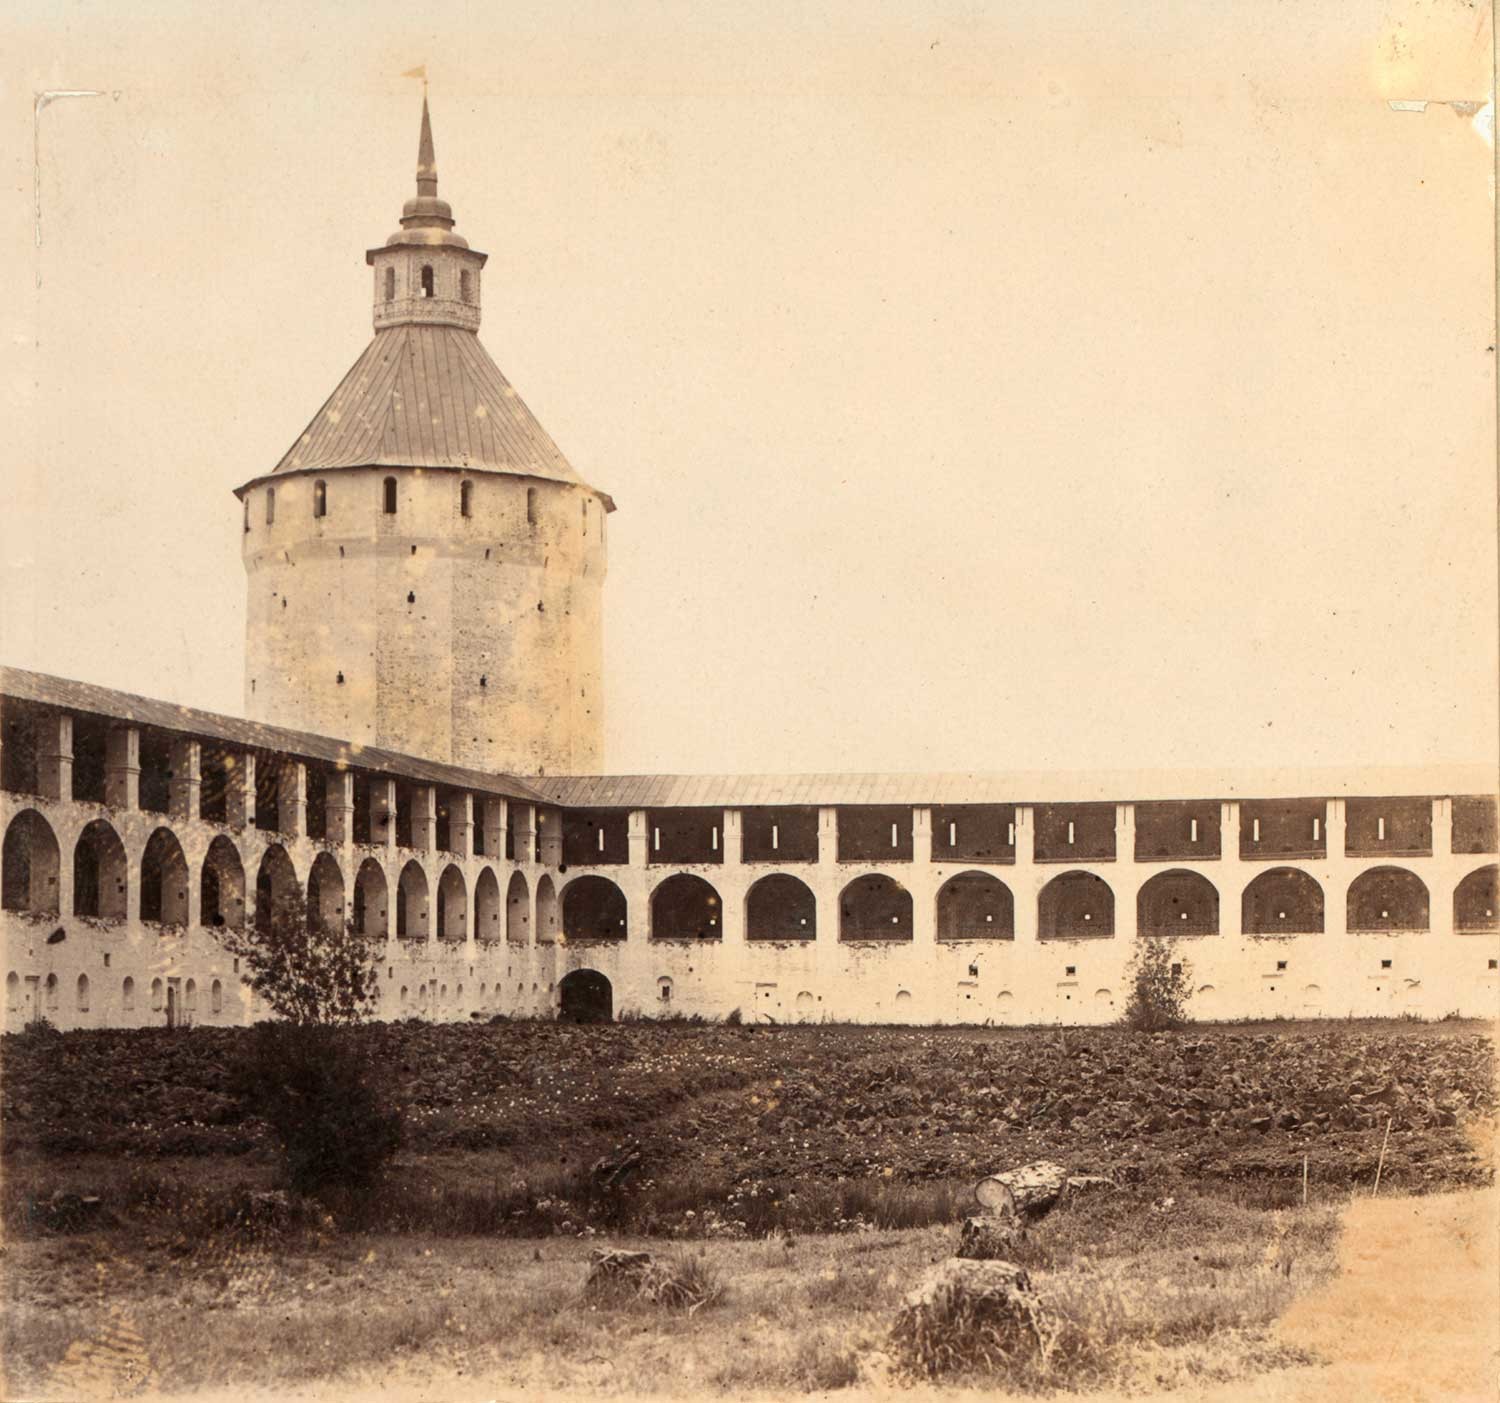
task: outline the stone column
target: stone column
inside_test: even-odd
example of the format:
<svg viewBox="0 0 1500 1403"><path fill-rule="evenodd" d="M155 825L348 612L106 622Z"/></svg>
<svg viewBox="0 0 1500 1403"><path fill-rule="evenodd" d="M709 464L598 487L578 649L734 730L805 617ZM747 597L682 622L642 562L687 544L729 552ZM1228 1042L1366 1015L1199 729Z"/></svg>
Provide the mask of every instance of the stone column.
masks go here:
<svg viewBox="0 0 1500 1403"><path fill-rule="evenodd" d="M110 729L107 736L105 789L107 805L112 808L133 812L139 808L140 732L136 727L122 726Z"/></svg>
<svg viewBox="0 0 1500 1403"><path fill-rule="evenodd" d="M433 785L419 785L413 787L412 806L412 845L416 850L430 854L436 851L436 791ZM435 894L431 905L435 911Z"/></svg>
<svg viewBox="0 0 1500 1403"><path fill-rule="evenodd" d="M474 824L473 819L473 796L467 790L457 794L449 795L449 835L451 850L462 859L467 859L475 855L473 849Z"/></svg>
<svg viewBox="0 0 1500 1403"><path fill-rule="evenodd" d="M500 798L486 796L482 801L484 818L484 855L494 858L504 859L506 819L505 814L505 801Z"/></svg>
<svg viewBox="0 0 1500 1403"><path fill-rule="evenodd" d="M226 756L226 819L229 825L238 829L250 829L256 825L256 761L252 752L235 752Z"/></svg>
<svg viewBox="0 0 1500 1403"><path fill-rule="evenodd" d="M354 776L350 770L329 772L325 780L325 805L326 839L330 845L346 846L353 840Z"/></svg>
<svg viewBox="0 0 1500 1403"><path fill-rule="evenodd" d="M1435 862L1449 863L1453 855L1452 842L1452 797L1437 797L1432 802L1432 855Z"/></svg>
<svg viewBox="0 0 1500 1403"><path fill-rule="evenodd" d="M536 812L537 833L540 844L540 860L543 866L555 869L562 865L562 823L560 810L538 808Z"/></svg>
<svg viewBox="0 0 1500 1403"><path fill-rule="evenodd" d="M1218 872L1210 877L1219 889L1219 934L1224 937L1241 936L1241 895L1244 883L1244 875L1240 855L1240 809L1237 801L1220 801L1220 855Z"/></svg>
<svg viewBox="0 0 1500 1403"><path fill-rule="evenodd" d="M306 835L306 765L302 762L283 759L279 772L278 785L279 830L282 835L295 840Z"/></svg>
<svg viewBox="0 0 1500 1403"><path fill-rule="evenodd" d="M723 863L724 867L740 867L743 863L743 818L742 811L738 809L726 809L723 814L723 825L722 829Z"/></svg>
<svg viewBox="0 0 1500 1403"><path fill-rule="evenodd" d="M514 861L521 866L534 864L536 860L536 850L535 805L512 801L509 805L510 826L513 838Z"/></svg>
<svg viewBox="0 0 1500 1403"><path fill-rule="evenodd" d="M627 922L626 943L643 949L649 937L649 902L650 876L649 871L650 835L647 811L634 809L628 816L628 839L629 859L627 867L618 873L618 882L627 900Z"/></svg>
<svg viewBox="0 0 1500 1403"><path fill-rule="evenodd" d="M933 879L934 868L931 862L932 840L932 816L930 807L915 807L912 811L913 858L908 882L913 904L913 946L922 948L930 953L936 947L936 918Z"/></svg>
<svg viewBox="0 0 1500 1403"><path fill-rule="evenodd" d="M1116 804L1115 833L1115 903L1114 924L1115 936L1127 958L1137 936L1137 895L1140 883L1140 872L1135 863L1135 817L1133 803Z"/></svg>
<svg viewBox="0 0 1500 1403"><path fill-rule="evenodd" d="M394 779L383 776L374 776L370 782L370 824L372 844L385 847L389 850L395 847L397 824L396 816L397 810L396 787ZM397 898L392 888L390 930L394 933L396 926L395 915ZM388 878L396 875L387 870Z"/></svg>
<svg viewBox="0 0 1500 1403"><path fill-rule="evenodd" d="M44 716L39 725L37 763L39 792L46 798L70 800L72 796L73 732L73 717L65 712L54 712Z"/></svg>
<svg viewBox="0 0 1500 1403"><path fill-rule="evenodd" d="M190 738L177 738L172 742L170 760L171 773L169 783L169 811L173 817L192 820L198 818L201 792L201 763L200 742Z"/></svg>
<svg viewBox="0 0 1500 1403"><path fill-rule="evenodd" d="M1018 947L1024 945L1035 946L1038 940L1038 916L1036 871L1034 857L1034 809L1030 806L1017 806L1015 812L1015 860L1013 870L1013 884L1015 939Z"/></svg>
<svg viewBox="0 0 1500 1403"><path fill-rule="evenodd" d="M1344 798L1335 798L1328 801L1325 809L1327 858L1324 864L1324 934L1340 939L1348 933L1347 908L1347 891L1352 865L1346 857L1346 819Z"/></svg>

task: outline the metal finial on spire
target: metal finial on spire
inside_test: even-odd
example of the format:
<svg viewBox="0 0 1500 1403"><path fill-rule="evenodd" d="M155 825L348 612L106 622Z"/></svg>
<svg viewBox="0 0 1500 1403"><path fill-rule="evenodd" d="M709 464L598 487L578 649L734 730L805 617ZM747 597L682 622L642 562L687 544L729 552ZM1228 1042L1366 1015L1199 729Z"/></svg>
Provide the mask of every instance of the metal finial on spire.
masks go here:
<svg viewBox="0 0 1500 1403"><path fill-rule="evenodd" d="M419 196L435 197L437 193L437 175L430 119L424 79L424 90L417 170L417 190Z"/></svg>

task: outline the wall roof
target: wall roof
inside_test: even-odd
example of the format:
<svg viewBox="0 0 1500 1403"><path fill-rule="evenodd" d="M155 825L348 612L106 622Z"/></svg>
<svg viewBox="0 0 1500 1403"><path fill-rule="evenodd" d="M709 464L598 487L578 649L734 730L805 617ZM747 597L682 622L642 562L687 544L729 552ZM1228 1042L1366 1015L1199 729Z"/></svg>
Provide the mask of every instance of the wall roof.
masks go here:
<svg viewBox="0 0 1500 1403"><path fill-rule="evenodd" d="M427 783L531 802L542 802L542 796L524 782L512 776L483 773L378 748L213 713L69 679L8 667L0 669L0 695L225 742L255 750L277 752L348 768L379 772Z"/></svg>
<svg viewBox="0 0 1500 1403"><path fill-rule="evenodd" d="M903 774L550 776L530 780L550 801L565 807L623 808L879 805L943 805L1021 803L1142 802L1179 799L1267 799L1301 797L1486 795L1496 792L1497 774L1483 766L1439 765L1428 767L1372 767L1265 770L1100 771L907 773Z"/></svg>

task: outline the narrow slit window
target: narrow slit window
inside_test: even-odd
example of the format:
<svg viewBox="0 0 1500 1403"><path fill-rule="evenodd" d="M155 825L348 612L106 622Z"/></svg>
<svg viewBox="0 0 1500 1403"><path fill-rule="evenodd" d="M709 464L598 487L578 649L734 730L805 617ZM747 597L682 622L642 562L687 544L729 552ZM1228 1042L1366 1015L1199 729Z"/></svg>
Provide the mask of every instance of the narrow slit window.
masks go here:
<svg viewBox="0 0 1500 1403"><path fill-rule="evenodd" d="M384 274L384 300L391 301L395 299L395 271L393 267L386 267Z"/></svg>
<svg viewBox="0 0 1500 1403"><path fill-rule="evenodd" d="M711 831L711 850L717 852L719 848L719 830L716 824Z"/></svg>
<svg viewBox="0 0 1500 1403"><path fill-rule="evenodd" d="M1260 820L1256 817L1252 822L1252 842L1260 842Z"/></svg>
<svg viewBox="0 0 1500 1403"><path fill-rule="evenodd" d="M660 851L661 841L660 831L659 827L653 827L653 851Z"/></svg>
<svg viewBox="0 0 1500 1403"><path fill-rule="evenodd" d="M462 270L460 274L460 295L462 302L467 304L472 302L472 276L470 270Z"/></svg>
<svg viewBox="0 0 1500 1403"><path fill-rule="evenodd" d="M1377 840L1384 841L1386 836L1385 825L1385 818L1382 816L1377 819Z"/></svg>
<svg viewBox="0 0 1500 1403"><path fill-rule="evenodd" d="M1015 824L1013 821L1008 823L1007 836L1007 840L1009 844L1014 845L1016 839Z"/></svg>
<svg viewBox="0 0 1500 1403"><path fill-rule="evenodd" d="M528 524L534 527L537 523L537 496L536 489L528 487L526 497L526 519Z"/></svg>
<svg viewBox="0 0 1500 1403"><path fill-rule="evenodd" d="M896 848L899 844L898 831L898 825L892 822L891 829L891 844L892 848Z"/></svg>
<svg viewBox="0 0 1500 1403"><path fill-rule="evenodd" d="M266 496L266 524L269 525L273 524L275 519L275 488L268 488Z"/></svg>
<svg viewBox="0 0 1500 1403"><path fill-rule="evenodd" d="M950 847L956 847L957 841L956 822L949 822L949 834L948 841Z"/></svg>
<svg viewBox="0 0 1500 1403"><path fill-rule="evenodd" d="M432 298L434 294L434 273L431 265L423 265L420 277L421 294L422 298Z"/></svg>
<svg viewBox="0 0 1500 1403"><path fill-rule="evenodd" d="M773 824L771 831L771 845L773 850L779 850L779 825Z"/></svg>
<svg viewBox="0 0 1500 1403"><path fill-rule="evenodd" d="M462 517L469 519L472 515L472 493L473 483L465 480L461 485L460 494L460 508Z"/></svg>
<svg viewBox="0 0 1500 1403"><path fill-rule="evenodd" d="M1321 820L1315 816L1312 821L1312 835L1314 843L1319 841L1321 834Z"/></svg>
<svg viewBox="0 0 1500 1403"><path fill-rule="evenodd" d="M1190 842L1198 842L1198 820L1194 818L1190 820Z"/></svg>
<svg viewBox="0 0 1500 1403"><path fill-rule="evenodd" d="M385 514L395 514L397 510L397 480L393 477L388 477L384 480L383 493L383 510Z"/></svg>
<svg viewBox="0 0 1500 1403"><path fill-rule="evenodd" d="M598 851L603 853L605 849L605 829L601 826L598 831L597 840Z"/></svg>
<svg viewBox="0 0 1500 1403"><path fill-rule="evenodd" d="M1069 821L1067 828L1067 841L1069 845L1075 844L1075 822Z"/></svg>
<svg viewBox="0 0 1500 1403"><path fill-rule="evenodd" d="M324 518L327 514L327 491L326 482L319 480L314 483L313 498L313 514L315 518Z"/></svg>
<svg viewBox="0 0 1500 1403"><path fill-rule="evenodd" d="M250 531L250 523L249 502L247 497L243 503L243 532L247 535Z"/></svg>

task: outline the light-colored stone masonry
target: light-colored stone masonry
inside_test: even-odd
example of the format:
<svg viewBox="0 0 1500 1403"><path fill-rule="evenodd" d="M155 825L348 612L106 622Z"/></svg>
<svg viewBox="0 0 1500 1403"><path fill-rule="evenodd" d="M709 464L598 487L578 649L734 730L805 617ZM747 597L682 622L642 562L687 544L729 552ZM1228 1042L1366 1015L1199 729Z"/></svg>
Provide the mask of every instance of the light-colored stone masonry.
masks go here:
<svg viewBox="0 0 1500 1403"><path fill-rule="evenodd" d="M1015 861L981 866L930 860L929 810L913 807L914 858L900 863L839 862L835 859L838 809L821 810L818 861L782 865L740 861L738 813L726 810L720 862L665 865L648 860L645 813L630 814L630 861L595 867L563 867L560 810L480 796L457 808L446 851L436 851L431 787L415 789L412 848L383 843L354 843L348 772L328 776L328 838L314 841L303 831L305 766L288 756L280 796L281 831L258 829L244 780L224 824L197 815L196 743L180 739L169 814L139 809L136 730L124 726L111 742L107 806L54 796L68 791L60 760L43 757L37 795L0 792L0 831L43 819L57 841L57 872L26 893L36 911L6 909L0 917L7 985L5 1026L13 1031L39 1010L60 1028L164 1024L169 1017L201 1024L243 1024L262 1013L242 989L234 962L199 916L205 862L214 839L228 840L244 870L244 918L253 919L257 874L282 851L303 888L319 865L314 903L334 919L352 907L355 876L368 860L366 918L387 925L379 1016L458 1020L494 1014L553 1016L560 1008L562 979L574 970L596 970L610 981L614 1015L675 1013L781 1022L833 1020L912 1023L1091 1024L1113 1021L1124 1004L1131 953L1146 936L1136 932L1136 893L1163 869L1200 871L1220 893L1219 932L1169 940L1191 971L1193 1013L1206 1019L1330 1016L1494 1016L1500 1009L1500 931L1455 931L1453 893L1464 877L1495 866L1494 854L1452 853L1450 800L1433 800L1432 853L1391 858L1344 855L1343 798L1326 801L1327 854L1313 861L1243 860L1239 848L1239 803L1222 803L1222 858L1206 861L1137 862L1130 839L1133 805L1116 806L1116 860L1087 865L1114 893L1114 934L1040 940L1037 913L1045 884L1073 865L1033 859L1031 807L1016 809ZM1319 883L1326 911L1323 932L1282 936L1241 932L1241 894L1248 883L1272 866L1300 869ZM1430 924L1426 930L1350 932L1345 894L1361 872L1394 864L1421 878L1429 896ZM938 939L937 894L953 876L966 871L989 871L1015 898L1012 939ZM112 919L75 915L72 909L74 852L84 828L106 822L124 846L123 914ZM898 942L841 939L839 898L851 881L873 872L894 878L912 897L912 938ZM816 937L806 941L747 940L746 898L755 881L785 871L806 883L816 901ZM693 874L711 883L719 901L717 939L652 939L651 898L666 879ZM563 927L569 884L591 875L613 882L626 900L627 924L622 940L569 939ZM164 828L181 847L186 875L165 901L183 919L166 924L141 920L142 857L153 834ZM412 939L395 934L399 883L407 869L422 874L407 911ZM484 805L485 854L470 851L474 804ZM437 893L446 879L449 940L437 930ZM521 860L504 860L507 827ZM7 903L17 905L15 871L7 877Z"/></svg>

